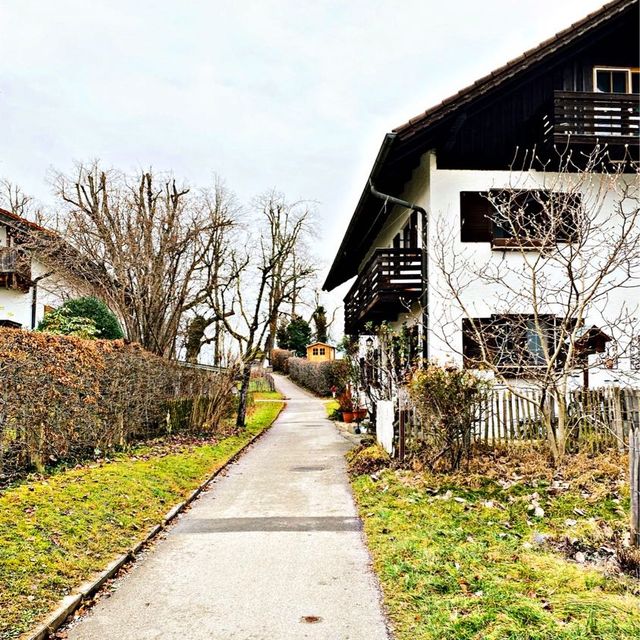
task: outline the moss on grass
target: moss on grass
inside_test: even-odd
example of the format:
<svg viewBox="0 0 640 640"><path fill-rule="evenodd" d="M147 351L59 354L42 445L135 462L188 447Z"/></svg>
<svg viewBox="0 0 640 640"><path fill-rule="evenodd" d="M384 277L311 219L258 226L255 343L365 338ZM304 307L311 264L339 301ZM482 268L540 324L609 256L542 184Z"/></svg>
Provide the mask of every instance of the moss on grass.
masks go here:
<svg viewBox="0 0 640 640"><path fill-rule="evenodd" d="M626 576L605 574L601 569L577 563L552 550L548 545L535 543L543 536L594 536L601 527L625 528L628 497L617 480L593 473L594 484L585 484L584 475L576 474L559 493L545 481L510 473L502 478L477 473L450 475L386 470L376 482L368 474L354 478L353 484L375 565L382 584L388 611L395 627L397 640L574 640L583 639L616 640L640 638L640 583ZM534 499L544 508L545 516L536 518L529 509ZM605 494L592 500L595 487L605 484Z"/></svg>
<svg viewBox="0 0 640 640"><path fill-rule="evenodd" d="M175 504L182 500L214 471L222 466L253 437L272 424L285 403L270 402L254 405L245 431L214 443L194 445L176 453L156 456L147 445L105 464L98 464L56 473L43 480L21 483L0 494L0 640L11 640L35 625L36 621L53 608L61 598L95 573L101 571L115 557L131 548Z"/></svg>

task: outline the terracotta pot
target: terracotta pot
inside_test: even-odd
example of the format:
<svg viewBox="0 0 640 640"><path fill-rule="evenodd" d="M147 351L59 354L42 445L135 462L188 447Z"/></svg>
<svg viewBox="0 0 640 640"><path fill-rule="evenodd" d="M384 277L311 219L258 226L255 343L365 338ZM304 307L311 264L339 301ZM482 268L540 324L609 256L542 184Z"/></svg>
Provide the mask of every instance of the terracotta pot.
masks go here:
<svg viewBox="0 0 640 640"><path fill-rule="evenodd" d="M348 423L352 423L355 419L355 413L352 411L342 411L342 418L343 422Z"/></svg>
<svg viewBox="0 0 640 640"><path fill-rule="evenodd" d="M359 421L365 419L368 413L367 409L362 408L364 409L356 409L354 412L355 419Z"/></svg>

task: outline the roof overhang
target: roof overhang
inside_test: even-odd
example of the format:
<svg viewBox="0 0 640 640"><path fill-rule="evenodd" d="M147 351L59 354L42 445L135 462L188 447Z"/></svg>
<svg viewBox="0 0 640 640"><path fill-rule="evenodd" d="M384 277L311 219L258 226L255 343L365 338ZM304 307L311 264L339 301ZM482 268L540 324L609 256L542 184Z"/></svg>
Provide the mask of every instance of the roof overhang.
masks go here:
<svg viewBox="0 0 640 640"><path fill-rule="evenodd" d="M370 181L382 192L400 195L411 174L424 154L455 133L458 121L466 116L466 111L483 100L494 100L497 90L522 81L522 76L544 61L557 60L567 46L581 48L582 39L593 30L637 6L639 0L614 0L532 49L475 82L417 117L412 119L385 135L367 181L329 272L323 285L323 290L330 291L356 275L359 266L383 226L385 205L371 194L369 187Z"/></svg>

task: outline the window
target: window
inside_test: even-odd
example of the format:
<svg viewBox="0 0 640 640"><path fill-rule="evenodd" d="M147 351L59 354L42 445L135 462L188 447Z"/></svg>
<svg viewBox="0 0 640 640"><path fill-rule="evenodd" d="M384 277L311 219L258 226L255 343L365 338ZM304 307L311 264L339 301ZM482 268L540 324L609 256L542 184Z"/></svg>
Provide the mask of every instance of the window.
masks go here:
<svg viewBox="0 0 640 640"><path fill-rule="evenodd" d="M317 347L314 347L312 350L312 355L316 356L319 355L319 351Z"/></svg>
<svg viewBox="0 0 640 640"><path fill-rule="evenodd" d="M319 354L321 355L325 355L325 348L321 347L319 350Z"/></svg>
<svg viewBox="0 0 640 640"><path fill-rule="evenodd" d="M463 350L463 359L465 368L482 368L488 366L495 366L503 372L524 373L527 369L545 366L545 349L551 348L556 339L556 327L559 320L553 316L537 316L522 314L494 315L488 318L463 319L462 324Z"/></svg>
<svg viewBox="0 0 640 640"><path fill-rule="evenodd" d="M596 67L594 70L594 79L593 83L595 92L614 93L640 93L640 69L631 68Z"/></svg>
<svg viewBox="0 0 640 640"><path fill-rule="evenodd" d="M461 242L490 242L497 249L540 247L543 241L569 242L575 237L577 216L580 209L580 197L576 194L571 194L538 190L493 190L485 192L460 192L460 208Z"/></svg>
<svg viewBox="0 0 640 640"><path fill-rule="evenodd" d="M418 235L419 231L418 224L418 213L414 210L401 231L393 238L393 248L402 249L413 249L418 248Z"/></svg>

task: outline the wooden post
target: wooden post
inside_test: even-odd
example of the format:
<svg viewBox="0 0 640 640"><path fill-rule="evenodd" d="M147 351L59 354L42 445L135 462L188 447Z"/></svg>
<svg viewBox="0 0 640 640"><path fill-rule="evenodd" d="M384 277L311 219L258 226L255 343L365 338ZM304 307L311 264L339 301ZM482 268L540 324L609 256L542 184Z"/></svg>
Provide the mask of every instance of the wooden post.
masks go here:
<svg viewBox="0 0 640 640"><path fill-rule="evenodd" d="M621 453L624 449L624 435L622 415L622 395L620 387L614 387L611 391L611 398L613 406L613 418L614 430L617 442L617 448Z"/></svg>
<svg viewBox="0 0 640 640"><path fill-rule="evenodd" d="M629 436L629 467L630 483L631 533L631 544L636 547L640 547L640 426L630 429Z"/></svg>

